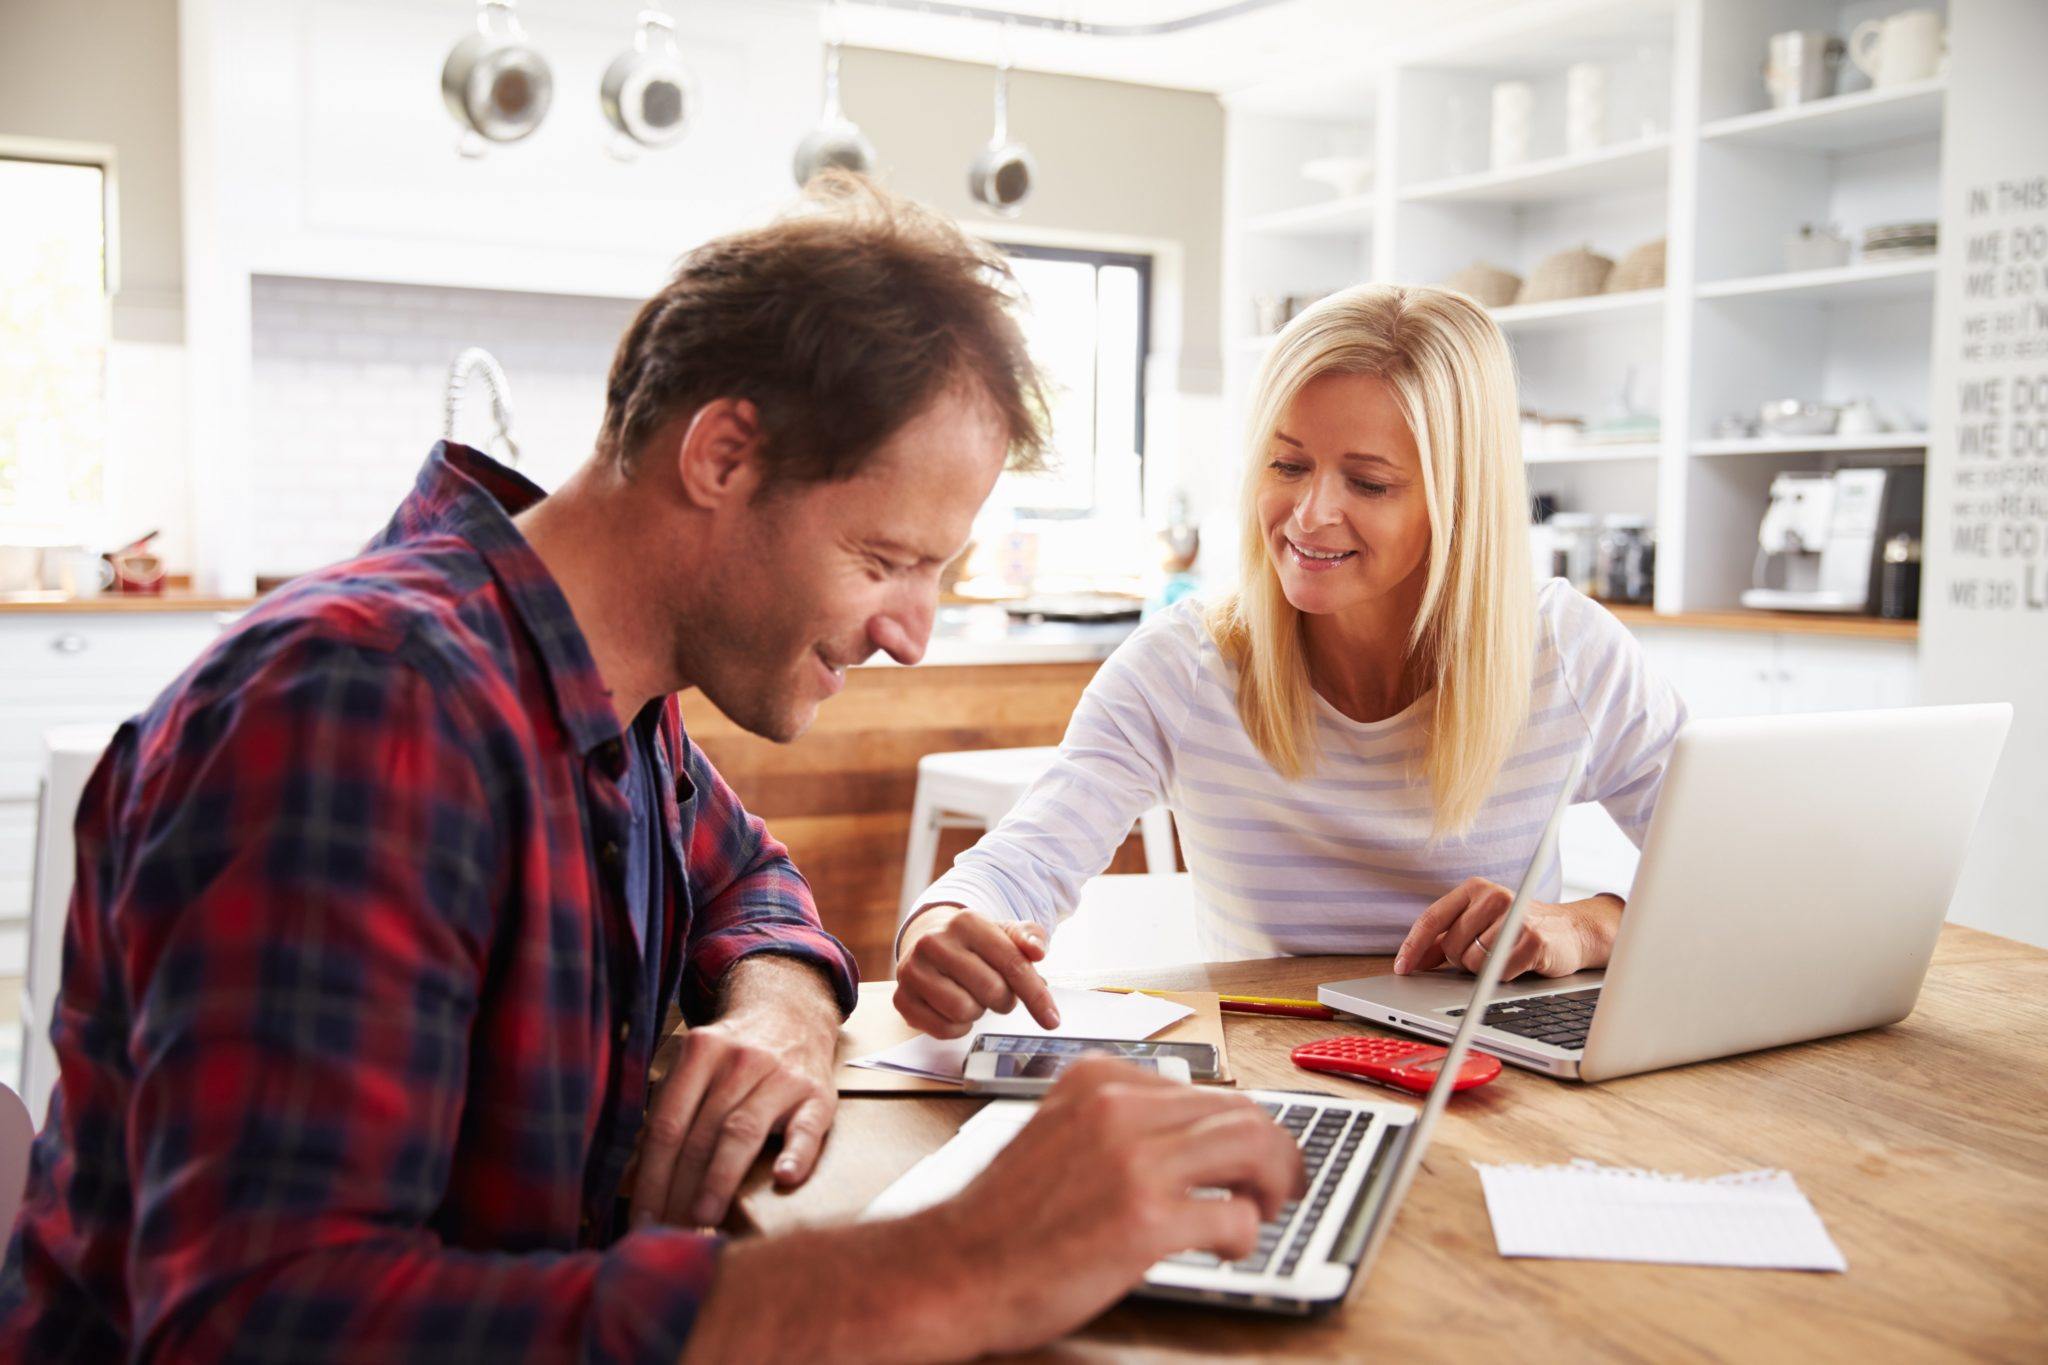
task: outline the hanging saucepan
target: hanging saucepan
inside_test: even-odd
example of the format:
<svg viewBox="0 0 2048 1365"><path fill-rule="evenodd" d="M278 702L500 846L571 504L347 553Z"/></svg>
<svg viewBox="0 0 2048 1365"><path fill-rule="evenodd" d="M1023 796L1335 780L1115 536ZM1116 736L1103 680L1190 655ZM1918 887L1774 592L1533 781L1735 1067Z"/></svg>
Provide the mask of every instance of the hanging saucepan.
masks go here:
<svg viewBox="0 0 2048 1365"><path fill-rule="evenodd" d="M552 97L552 74L546 61L529 43L515 13L516 0L479 0L477 32L461 40L450 52L442 70L441 89L450 112L465 130L463 150L469 155L482 152L478 139L510 144L531 135L546 116Z"/></svg>
<svg viewBox="0 0 2048 1365"><path fill-rule="evenodd" d="M998 69L995 97L995 125L990 141L970 166L968 179L970 193L977 201L997 214L1011 216L1018 215L1035 182L1035 162L1026 147L1010 140L1007 125L1010 64L1007 45Z"/></svg>
<svg viewBox="0 0 2048 1365"><path fill-rule="evenodd" d="M819 124L800 143L794 154L792 166L794 178L799 186L807 185L814 176L828 168L838 168L865 174L873 172L877 159L876 147L841 110L839 88L840 44L835 37L826 47L823 108Z"/></svg>
<svg viewBox="0 0 2048 1365"><path fill-rule="evenodd" d="M656 7L641 11L632 47L618 56L608 67L601 82L600 99L605 118L621 136L640 147L663 148L682 138L697 104L695 86L677 51L673 18Z"/></svg>

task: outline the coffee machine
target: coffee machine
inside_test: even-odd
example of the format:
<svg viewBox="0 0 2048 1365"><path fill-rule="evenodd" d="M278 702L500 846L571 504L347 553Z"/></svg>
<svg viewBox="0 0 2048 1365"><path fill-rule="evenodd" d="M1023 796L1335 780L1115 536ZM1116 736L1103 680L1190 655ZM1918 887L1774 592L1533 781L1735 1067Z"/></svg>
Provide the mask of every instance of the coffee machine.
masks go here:
<svg viewBox="0 0 2048 1365"><path fill-rule="evenodd" d="M1779 473L1771 482L1768 506L1760 525L1752 588L1740 594L1742 606L1764 609L1867 614L1877 609L1883 545L1895 534L1920 534L1925 472L1918 466Z"/></svg>

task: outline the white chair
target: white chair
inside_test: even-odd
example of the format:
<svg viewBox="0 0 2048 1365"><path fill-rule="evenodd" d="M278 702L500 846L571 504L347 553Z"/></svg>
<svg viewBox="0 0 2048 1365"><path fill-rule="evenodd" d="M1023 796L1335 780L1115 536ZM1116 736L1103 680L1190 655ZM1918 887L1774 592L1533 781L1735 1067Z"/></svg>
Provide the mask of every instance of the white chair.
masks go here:
<svg viewBox="0 0 2048 1365"><path fill-rule="evenodd" d="M0 1240L8 1236L24 1196L30 1152L35 1130L26 1107L19 1096L8 1086L0 1083Z"/></svg>
<svg viewBox="0 0 2048 1365"><path fill-rule="evenodd" d="M73 823L84 786L118 727L110 725L78 725L53 728L45 734L45 769L38 808L27 971L21 996L23 1043L19 1090L32 1124L40 1124L57 1077L57 1059L48 1037L61 978L63 939L74 874Z"/></svg>
<svg viewBox="0 0 2048 1365"><path fill-rule="evenodd" d="M932 753L921 758L900 896L899 919L911 911L917 897L933 880L941 830L949 828L993 828L1015 805L1029 787L1050 767L1058 752L1055 746ZM1148 871L1162 873L1177 870L1171 817L1163 805L1145 812L1139 822Z"/></svg>

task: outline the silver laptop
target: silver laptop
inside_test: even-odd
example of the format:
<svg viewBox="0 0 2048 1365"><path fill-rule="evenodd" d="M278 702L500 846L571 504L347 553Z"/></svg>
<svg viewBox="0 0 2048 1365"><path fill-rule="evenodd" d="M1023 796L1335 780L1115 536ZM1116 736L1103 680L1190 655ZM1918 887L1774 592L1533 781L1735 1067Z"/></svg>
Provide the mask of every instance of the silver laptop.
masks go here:
<svg viewBox="0 0 2048 1365"><path fill-rule="evenodd" d="M1310 1092L1254 1090L1244 1092L1293 1134L1303 1153L1307 1192L1262 1226L1254 1253L1231 1263L1199 1251L1170 1256L1150 1268L1134 1296L1300 1316L1326 1311L1342 1301L1354 1283L1365 1275L1386 1237L1429 1144L1430 1134L1452 1091L1452 1083L1477 1032L1473 1024L1492 998L1500 969L1491 962L1475 981L1458 984L1466 1010L1421 1111ZM991 1103L973 1116L954 1139L892 1185L867 1211L866 1218L897 1216L937 1203L966 1185L1028 1120L1036 1106L1032 1101L1006 1100ZM1555 846L1558 831L1585 764L1581 753L1562 787L1504 923L1503 935L1516 933L1529 897Z"/></svg>
<svg viewBox="0 0 2048 1365"><path fill-rule="evenodd" d="M1476 1045L1513 1064L1567 1078L1596 1081L1890 1024L1908 1016L1917 999L2012 717L2008 704L1696 721L1679 734L1607 970L1515 982L1483 1014ZM1320 1001L1349 1015L1439 1040L1469 1026L1472 1008L1462 973L1339 980L1319 987Z"/></svg>

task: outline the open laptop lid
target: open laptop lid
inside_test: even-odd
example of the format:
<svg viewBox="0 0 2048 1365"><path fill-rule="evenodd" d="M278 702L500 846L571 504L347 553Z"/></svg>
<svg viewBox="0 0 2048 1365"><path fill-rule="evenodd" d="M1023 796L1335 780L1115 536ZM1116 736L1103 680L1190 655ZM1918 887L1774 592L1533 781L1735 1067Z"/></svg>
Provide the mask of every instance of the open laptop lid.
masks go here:
<svg viewBox="0 0 2048 1365"><path fill-rule="evenodd" d="M1358 1221L1334 1251L1333 1259L1346 1260L1356 1248L1358 1257L1353 1283L1369 1268L1389 1232L1427 1150L1434 1127L1453 1092L1455 1080L1495 990L1508 954L1497 951L1489 953L1434 1083L1408 1133L1383 1199L1373 1200L1369 1188L1361 1199L1361 1209L1368 1215ZM1581 781L1588 759L1588 750L1582 747L1572 760L1537 845L1494 941L1496 948L1515 943L1528 903L1542 871L1554 852L1562 820ZM1363 1237L1362 1249L1355 1245Z"/></svg>

